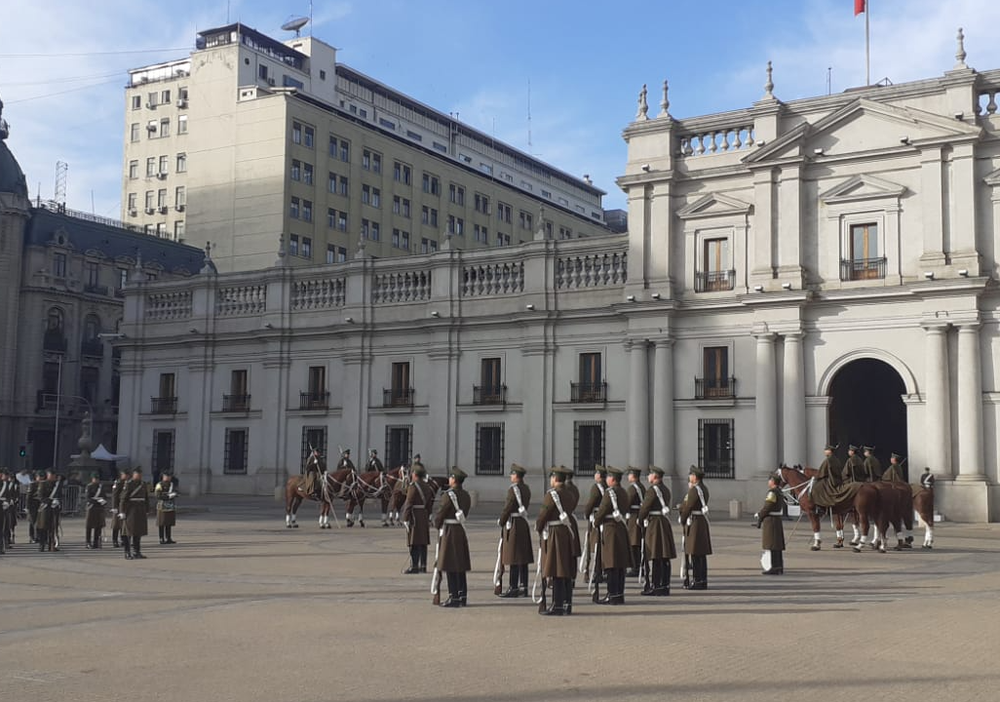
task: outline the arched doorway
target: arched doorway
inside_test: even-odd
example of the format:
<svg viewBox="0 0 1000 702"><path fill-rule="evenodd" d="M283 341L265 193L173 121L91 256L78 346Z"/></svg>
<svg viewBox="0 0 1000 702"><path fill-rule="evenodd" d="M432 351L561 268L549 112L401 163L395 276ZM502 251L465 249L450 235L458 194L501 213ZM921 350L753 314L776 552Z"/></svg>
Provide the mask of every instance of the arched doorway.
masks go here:
<svg viewBox="0 0 1000 702"><path fill-rule="evenodd" d="M830 441L839 445L837 456L846 461L848 444L875 444L875 454L884 467L888 467L890 454L894 452L906 455L908 446L906 410L902 397L906 392L904 381L893 367L883 361L872 358L861 358L848 363L838 370L829 387L830 404L828 417Z"/></svg>

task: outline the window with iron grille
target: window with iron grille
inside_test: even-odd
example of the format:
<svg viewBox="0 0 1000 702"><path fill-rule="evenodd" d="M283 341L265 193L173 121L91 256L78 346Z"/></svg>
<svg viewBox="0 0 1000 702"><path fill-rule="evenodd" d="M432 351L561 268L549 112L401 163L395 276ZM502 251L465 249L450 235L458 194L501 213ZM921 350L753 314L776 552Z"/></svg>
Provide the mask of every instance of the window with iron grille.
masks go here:
<svg viewBox="0 0 1000 702"><path fill-rule="evenodd" d="M476 423L476 460L475 471L477 475L502 475L504 471L504 460L503 456L504 446L505 426L503 422L496 422L492 423Z"/></svg>
<svg viewBox="0 0 1000 702"><path fill-rule="evenodd" d="M158 475L165 471L172 471L174 467L175 430L153 430L153 450L151 458L151 470L154 475Z"/></svg>
<svg viewBox="0 0 1000 702"><path fill-rule="evenodd" d="M734 454L734 419L699 419L698 423L699 455L699 465L704 469L706 478L716 478L731 479L735 478Z"/></svg>
<svg viewBox="0 0 1000 702"><path fill-rule="evenodd" d="M574 421L574 462L573 466L575 474L589 474L594 472L594 465L605 465L605 421L601 420Z"/></svg>
<svg viewBox="0 0 1000 702"><path fill-rule="evenodd" d="M409 464L412 453L412 425L387 425L385 433L385 453L387 469L393 469L400 466Z"/></svg>
<svg viewBox="0 0 1000 702"><path fill-rule="evenodd" d="M318 450L321 456L325 459L327 455L327 427L305 426L302 430L301 463L302 471L312 449Z"/></svg>
<svg viewBox="0 0 1000 702"><path fill-rule="evenodd" d="M227 428L225 433L224 456L224 474L238 474L243 475L247 474L248 452L248 429L244 428L238 429Z"/></svg>

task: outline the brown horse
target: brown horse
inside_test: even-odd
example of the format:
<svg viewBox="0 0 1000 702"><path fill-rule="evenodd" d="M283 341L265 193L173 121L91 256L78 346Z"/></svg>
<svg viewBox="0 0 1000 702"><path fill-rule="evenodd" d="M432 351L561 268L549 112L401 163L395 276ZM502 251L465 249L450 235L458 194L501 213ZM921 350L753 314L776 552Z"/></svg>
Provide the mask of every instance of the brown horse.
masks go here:
<svg viewBox="0 0 1000 702"><path fill-rule="evenodd" d="M913 507L923 522L925 527L925 534L922 548L931 549L933 545L934 503L934 492L933 488L912 486L913 502Z"/></svg>
<svg viewBox="0 0 1000 702"><path fill-rule="evenodd" d="M286 528L298 528L297 517L297 510L304 500L320 501L319 525L321 529L331 529L329 517L333 509L333 501L337 496L345 500L357 486L357 477L354 471L348 467L331 473L327 472L321 474L321 489L319 498L303 489L305 482L305 476L292 476L287 480L285 490L286 520Z"/></svg>
<svg viewBox="0 0 1000 702"><path fill-rule="evenodd" d="M363 509L365 501L369 499L380 499L382 509L382 527L390 526L388 509L390 498L396 485L404 476L406 471L405 466L385 472L375 470L363 473L358 476L356 489L352 490L348 499L346 525L351 528L356 520L360 526L364 527Z"/></svg>
<svg viewBox="0 0 1000 702"><path fill-rule="evenodd" d="M843 528L845 519L848 515L853 515L855 521L860 523L862 533L859 544L853 548L857 553L867 540L871 524L875 524L877 529L884 533L887 526L888 520L882 512L878 492L869 484L864 484L853 497L842 501L831 508L837 532L837 542L833 548L842 548L844 544ZM813 530L813 541L809 549L816 552L821 548L820 518L810 497L811 481L819 473L815 469L781 466L780 471L783 481L788 485L784 492L799 504L801 509L808 517Z"/></svg>

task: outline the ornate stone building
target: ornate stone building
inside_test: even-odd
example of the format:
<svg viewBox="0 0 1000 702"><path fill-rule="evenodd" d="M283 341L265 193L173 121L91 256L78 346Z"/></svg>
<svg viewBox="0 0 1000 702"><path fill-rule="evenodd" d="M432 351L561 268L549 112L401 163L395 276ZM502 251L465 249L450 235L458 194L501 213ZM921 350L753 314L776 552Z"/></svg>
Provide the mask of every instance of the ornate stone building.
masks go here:
<svg viewBox="0 0 1000 702"><path fill-rule="evenodd" d="M764 96L748 108L682 120L671 117L666 85L651 112L644 87L635 119L624 131L629 158L619 183L629 196L628 234L558 242L542 231L524 245L494 252L460 251L446 243L437 254L390 260L358 256L338 266L289 267L280 255L276 266L257 273L206 275L178 283L139 283L126 299L121 436L125 451L190 475L185 484L199 490L269 492L299 469L306 446L380 448L388 466L407 460L417 451L434 472L456 462L475 473L468 486L489 498L502 495L509 462L530 466L540 481L544 466L562 463L586 475L595 463L666 467L676 490L693 462L705 467L715 503L758 496L761 478L780 462L817 465L825 443L874 445L885 463L889 452L905 453L912 476L928 465L938 477L938 509L953 520L1000 519L998 460L1000 295L996 289L1000 235L1000 70L978 72L966 66L960 38L955 67L937 78L785 102L776 97L769 65Z"/></svg>

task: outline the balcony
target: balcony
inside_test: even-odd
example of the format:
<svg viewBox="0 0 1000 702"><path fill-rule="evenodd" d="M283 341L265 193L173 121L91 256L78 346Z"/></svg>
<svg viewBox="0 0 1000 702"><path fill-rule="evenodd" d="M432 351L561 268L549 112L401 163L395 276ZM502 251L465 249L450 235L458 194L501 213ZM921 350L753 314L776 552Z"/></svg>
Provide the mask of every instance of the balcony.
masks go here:
<svg viewBox="0 0 1000 702"><path fill-rule="evenodd" d="M695 293L709 292L729 291L734 289L735 277L735 269L720 271L695 272Z"/></svg>
<svg viewBox="0 0 1000 702"><path fill-rule="evenodd" d="M85 340L81 342L81 356L92 358L103 358L104 354L104 343L99 340Z"/></svg>
<svg viewBox="0 0 1000 702"><path fill-rule="evenodd" d="M607 382L594 383L590 382L584 383L571 383L571 402L576 403L603 403L607 401Z"/></svg>
<svg viewBox="0 0 1000 702"><path fill-rule="evenodd" d="M324 391L320 392L300 392L300 410L326 410L329 406L329 392Z"/></svg>
<svg viewBox="0 0 1000 702"><path fill-rule="evenodd" d="M250 412L250 405L251 395L246 394L223 395L223 412Z"/></svg>
<svg viewBox="0 0 1000 702"><path fill-rule="evenodd" d="M119 287L114 289L114 297L121 299L125 299L125 291L124 289Z"/></svg>
<svg viewBox="0 0 1000 702"><path fill-rule="evenodd" d="M695 399L699 400L716 399L732 399L736 397L735 388L736 379L733 377L728 378L710 377L705 378L695 378Z"/></svg>
<svg viewBox="0 0 1000 702"><path fill-rule="evenodd" d="M84 288L85 293L106 297L108 296L109 290L108 286L102 285L91 284L87 284Z"/></svg>
<svg viewBox="0 0 1000 702"><path fill-rule="evenodd" d="M383 394L383 407L407 407L412 408L414 405L414 396L415 392L413 388L394 388L390 389L384 389Z"/></svg>
<svg viewBox="0 0 1000 702"><path fill-rule="evenodd" d="M848 281L882 279L886 278L886 270L887 266L885 257L880 258L858 259L841 259L840 276L841 281Z"/></svg>
<svg viewBox="0 0 1000 702"><path fill-rule="evenodd" d="M47 352L60 353L64 354L67 349L67 340L60 330L47 330L44 335L43 344L43 350Z"/></svg>
<svg viewBox="0 0 1000 702"><path fill-rule="evenodd" d="M506 405L506 399L507 385L487 385L485 386L474 386L473 405Z"/></svg>
<svg viewBox="0 0 1000 702"><path fill-rule="evenodd" d="M151 414L164 415L177 414L177 397L151 397Z"/></svg>
<svg viewBox="0 0 1000 702"><path fill-rule="evenodd" d="M57 397L55 393L47 392L43 390L39 390L36 395L36 406L35 411L38 412L55 410L57 402Z"/></svg>

